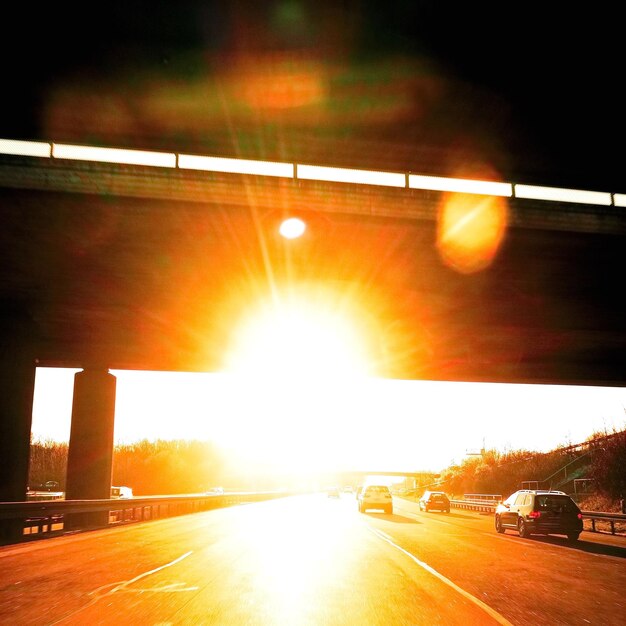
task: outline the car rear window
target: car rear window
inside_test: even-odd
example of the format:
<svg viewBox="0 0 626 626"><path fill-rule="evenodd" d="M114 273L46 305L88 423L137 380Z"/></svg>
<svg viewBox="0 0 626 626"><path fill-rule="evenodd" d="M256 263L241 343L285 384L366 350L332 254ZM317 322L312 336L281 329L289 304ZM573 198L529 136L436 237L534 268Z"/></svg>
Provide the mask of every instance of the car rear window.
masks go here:
<svg viewBox="0 0 626 626"><path fill-rule="evenodd" d="M366 493L370 494L373 493L388 493L389 489L385 486L371 486L366 488Z"/></svg>
<svg viewBox="0 0 626 626"><path fill-rule="evenodd" d="M555 511L570 512L577 512L579 509L575 502L568 496L552 495L538 495L536 498L536 508L539 510Z"/></svg>

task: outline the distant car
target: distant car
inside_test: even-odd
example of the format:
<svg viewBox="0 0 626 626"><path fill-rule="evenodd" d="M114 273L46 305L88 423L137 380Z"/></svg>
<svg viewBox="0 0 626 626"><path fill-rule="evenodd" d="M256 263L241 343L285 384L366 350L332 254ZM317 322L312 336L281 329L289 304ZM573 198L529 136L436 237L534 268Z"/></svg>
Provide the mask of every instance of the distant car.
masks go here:
<svg viewBox="0 0 626 626"><path fill-rule="evenodd" d="M362 488L357 495L358 509L362 514L371 509L382 510L390 515L393 511L393 502L391 493L389 489L386 485L369 485Z"/></svg>
<svg viewBox="0 0 626 626"><path fill-rule="evenodd" d="M329 489L327 493L327 497L332 498L340 498L340 492L338 488L337 487L333 487Z"/></svg>
<svg viewBox="0 0 626 626"><path fill-rule="evenodd" d="M219 486L218 487L214 487L210 489L206 492L206 495L224 495L224 491L223 487Z"/></svg>
<svg viewBox="0 0 626 626"><path fill-rule="evenodd" d="M111 499L128 499L133 497L133 492L132 488L125 486L111 486Z"/></svg>
<svg viewBox="0 0 626 626"><path fill-rule="evenodd" d="M60 484L58 481L50 480L42 484L36 486L35 491L40 491L55 492L60 491Z"/></svg>
<svg viewBox="0 0 626 626"><path fill-rule="evenodd" d="M566 535L570 541L577 541L583 528L582 512L572 498L563 492L559 491L529 490L518 490L503 502L497 505L495 513L495 528L498 533L503 533L508 529L516 530L520 537L527 538L534 534L548 535L553 534L559 534Z"/></svg>
<svg viewBox="0 0 626 626"><path fill-rule="evenodd" d="M420 510L427 512L432 510L436 510L448 513L450 512L450 501L446 493L441 491L425 491L418 501Z"/></svg>

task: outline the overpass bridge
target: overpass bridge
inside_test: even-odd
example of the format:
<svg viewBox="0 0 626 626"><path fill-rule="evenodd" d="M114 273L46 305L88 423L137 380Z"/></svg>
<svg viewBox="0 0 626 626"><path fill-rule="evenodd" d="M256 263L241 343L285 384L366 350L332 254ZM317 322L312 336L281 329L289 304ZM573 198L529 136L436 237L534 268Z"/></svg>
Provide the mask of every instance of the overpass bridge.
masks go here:
<svg viewBox="0 0 626 626"><path fill-rule="evenodd" d="M561 190L493 180L469 180L429 177L406 171L376 171L318 165L255 161L40 142L0 140L0 208L4 225L0 233L0 297L2 301L2 382L0 450L6 469L0 480L0 501L19 501L25 498L35 370L37 366L77 367L68 474L68 497L108 497L116 382L109 369L219 371L234 317L251 302L281 288L304 284L369 303L362 320L376 337L381 377L460 381L624 385L626 368L625 306L620 291L620 276L626 264L626 195L613 191ZM464 202L472 215L495 205L507 216L499 249L479 271L459 271L444 261L437 246L442 207L451 202ZM278 220L298 214L311 225L303 241L287 242L274 234Z"/></svg>
<svg viewBox="0 0 626 626"><path fill-rule="evenodd" d="M320 473L320 480L330 485L353 485L362 484L365 480L370 478L374 480L378 477L397 479L411 482L413 488L436 482L440 475L435 472L421 470L407 471L403 471L391 470L393 471L379 470L356 469L352 470L343 470L323 472Z"/></svg>

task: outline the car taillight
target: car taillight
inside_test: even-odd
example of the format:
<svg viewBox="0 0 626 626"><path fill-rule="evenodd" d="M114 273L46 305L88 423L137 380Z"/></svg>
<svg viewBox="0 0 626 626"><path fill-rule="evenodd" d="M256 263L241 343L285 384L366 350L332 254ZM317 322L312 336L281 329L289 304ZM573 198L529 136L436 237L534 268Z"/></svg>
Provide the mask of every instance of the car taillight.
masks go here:
<svg viewBox="0 0 626 626"><path fill-rule="evenodd" d="M529 518L536 519L540 517L541 516L541 512L537 511L531 511L528 516Z"/></svg>

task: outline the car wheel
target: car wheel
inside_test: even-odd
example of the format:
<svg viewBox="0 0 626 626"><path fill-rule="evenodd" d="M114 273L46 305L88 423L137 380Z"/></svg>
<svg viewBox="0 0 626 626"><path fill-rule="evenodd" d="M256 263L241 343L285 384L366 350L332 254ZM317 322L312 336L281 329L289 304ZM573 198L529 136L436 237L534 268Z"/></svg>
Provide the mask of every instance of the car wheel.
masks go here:
<svg viewBox="0 0 626 626"><path fill-rule="evenodd" d="M579 538L580 534L579 532L575 532L573 533L568 533L568 535L567 536L569 541L577 541Z"/></svg>
<svg viewBox="0 0 626 626"><path fill-rule="evenodd" d="M503 525L502 524L501 519L499 515L498 514L495 518L495 526L496 532L501 533L505 533L505 529Z"/></svg>
<svg viewBox="0 0 626 626"><path fill-rule="evenodd" d="M518 528L519 536L523 538L529 538L531 534L526 523L522 517L518 521Z"/></svg>

